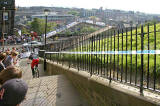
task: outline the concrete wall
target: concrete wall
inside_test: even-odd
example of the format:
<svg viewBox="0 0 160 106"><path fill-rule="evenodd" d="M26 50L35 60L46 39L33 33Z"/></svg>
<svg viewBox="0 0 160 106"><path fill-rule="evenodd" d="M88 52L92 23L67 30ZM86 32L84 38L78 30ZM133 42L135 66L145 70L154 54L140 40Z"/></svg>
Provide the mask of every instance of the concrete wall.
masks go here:
<svg viewBox="0 0 160 106"><path fill-rule="evenodd" d="M90 104L92 106L158 106L158 103L160 103L160 101L154 100L153 98L142 96L140 96L139 91L139 89L133 89L129 90L128 86L126 87L122 87L122 85L118 83L112 81L112 83L108 83L110 82L106 79L95 76L89 77L91 76L87 73L83 71L79 71L79 72L75 69L70 68L70 69L66 66L62 66L62 65L47 61L47 71L48 75L63 74L65 74L67 77L77 89L80 93L81 95L85 97Z"/></svg>

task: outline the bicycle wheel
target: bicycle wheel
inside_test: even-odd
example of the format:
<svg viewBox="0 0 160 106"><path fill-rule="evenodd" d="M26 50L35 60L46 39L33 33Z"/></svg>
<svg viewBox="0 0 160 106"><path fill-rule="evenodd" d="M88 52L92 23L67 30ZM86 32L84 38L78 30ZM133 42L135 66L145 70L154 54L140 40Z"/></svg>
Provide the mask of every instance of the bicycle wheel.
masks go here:
<svg viewBox="0 0 160 106"><path fill-rule="evenodd" d="M37 66L37 78L39 78L39 71Z"/></svg>
<svg viewBox="0 0 160 106"><path fill-rule="evenodd" d="M39 72L38 67L35 67L35 77L38 78L39 78Z"/></svg>

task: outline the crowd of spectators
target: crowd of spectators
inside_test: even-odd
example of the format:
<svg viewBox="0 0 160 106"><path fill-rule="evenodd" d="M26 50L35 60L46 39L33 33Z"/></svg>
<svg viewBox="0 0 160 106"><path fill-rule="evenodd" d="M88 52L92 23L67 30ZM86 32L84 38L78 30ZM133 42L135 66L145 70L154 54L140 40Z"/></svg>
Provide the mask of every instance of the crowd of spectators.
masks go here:
<svg viewBox="0 0 160 106"><path fill-rule="evenodd" d="M8 36L5 37L4 40L5 45L10 45L17 44L21 44L32 41L34 39L38 40L39 42L40 40L41 39L37 36L38 37L32 37L31 35L25 34L26 35L18 36L14 35ZM2 45L3 39L0 39L0 45Z"/></svg>
<svg viewBox="0 0 160 106"><path fill-rule="evenodd" d="M27 84L21 79L22 75L22 71L18 66L18 48L17 50L14 46L12 49L13 50L7 49L5 50L0 52L0 106L19 106L19 105L25 98L28 88Z"/></svg>

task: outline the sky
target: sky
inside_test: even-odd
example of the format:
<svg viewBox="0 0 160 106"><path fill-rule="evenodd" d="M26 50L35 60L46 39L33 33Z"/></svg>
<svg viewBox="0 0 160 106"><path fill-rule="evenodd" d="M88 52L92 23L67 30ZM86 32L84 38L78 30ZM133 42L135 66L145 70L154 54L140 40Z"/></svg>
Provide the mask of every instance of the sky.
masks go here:
<svg viewBox="0 0 160 106"><path fill-rule="evenodd" d="M72 8L73 7L80 8L84 8L88 9L97 8L103 7L103 9L117 9L129 11L138 11L148 13L156 14L160 14L160 0L16 0L16 6L28 6L26 7L33 6L44 6L61 7L68 7Z"/></svg>

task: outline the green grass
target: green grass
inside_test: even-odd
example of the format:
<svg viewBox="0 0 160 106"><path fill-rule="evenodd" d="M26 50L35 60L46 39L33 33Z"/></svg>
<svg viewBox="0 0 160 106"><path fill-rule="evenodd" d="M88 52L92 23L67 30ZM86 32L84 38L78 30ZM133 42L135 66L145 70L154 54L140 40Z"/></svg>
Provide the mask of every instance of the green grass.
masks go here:
<svg viewBox="0 0 160 106"><path fill-rule="evenodd" d="M92 50L95 51L96 51L96 45L97 47L97 51L107 51L108 48L108 51L114 51L114 37L115 39L115 51L118 51L118 35L117 32L115 38L113 35L111 39L111 36L110 36L102 40L101 39L99 44L99 41L96 41L94 42L95 48L94 50L94 45ZM122 41L123 43L123 51L126 51L126 46L127 48L127 50L131 50L131 31L128 31L127 35L127 39L126 38L126 32L123 33L123 42L122 39L122 33L119 34L119 50L122 51ZM149 28L149 42L150 50L154 50L154 25L151 25ZM156 50L159 50L160 48L160 26L159 22L156 26ZM144 50L148 50L148 36L147 32L148 32L147 26L144 26L144 38L143 36L144 42ZM127 55L127 66L126 65L126 56L124 53L123 58L123 67L126 67L130 70L131 64L131 55ZM149 67L151 77L153 75L154 65L154 55L150 54L152 55L149 55ZM137 30L137 50L141 50L141 29L140 26ZM132 50L136 50L136 30L133 30L132 33ZM160 76L160 55L157 55L156 58L156 68L157 76ZM91 51L92 45L90 41L90 44L82 46L80 47L83 49L77 48L71 51L81 51L79 50L86 51L88 47ZM148 74L147 73L148 67L148 56L146 53L144 56L144 73ZM132 57L132 70L135 71L136 69L136 55L133 54ZM137 66L139 70L141 66L141 55L137 55ZM119 66L122 66L122 55L119 55ZM115 58L116 66L118 66L118 55L115 55ZM104 60L104 58L101 59L101 55L98 55L98 60L103 62ZM111 63L114 63L114 59L112 54L112 58ZM110 54L108 58L108 63L110 63ZM91 60L95 60L96 56L92 56L93 59ZM111 40L112 42L112 50L111 47ZM105 46L107 48L104 48L104 44ZM106 57L107 59L107 54ZM126 43L126 39L127 41ZM103 54L102 56L104 56Z"/></svg>

